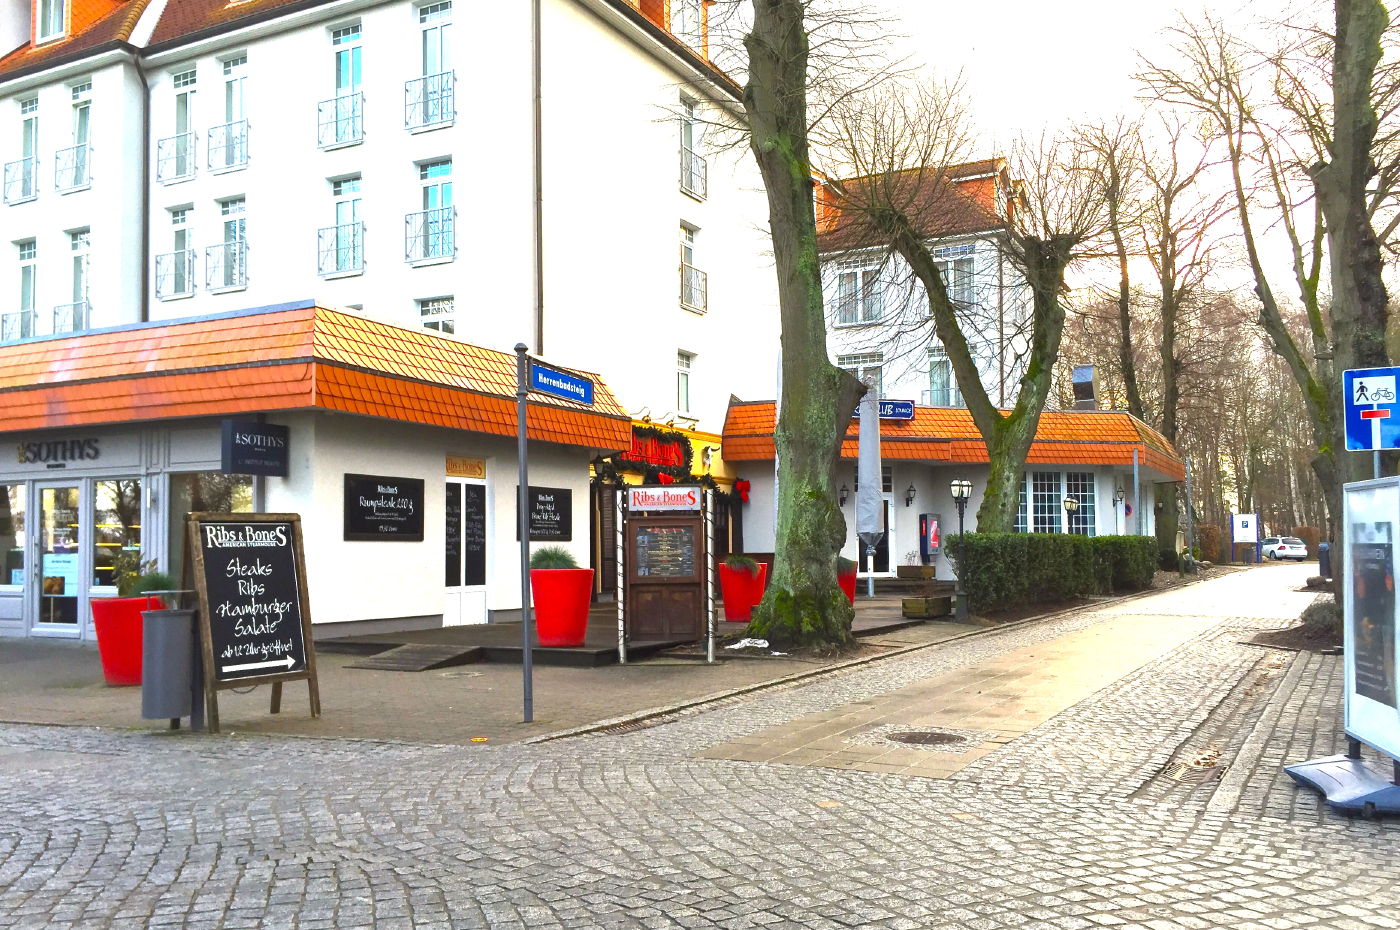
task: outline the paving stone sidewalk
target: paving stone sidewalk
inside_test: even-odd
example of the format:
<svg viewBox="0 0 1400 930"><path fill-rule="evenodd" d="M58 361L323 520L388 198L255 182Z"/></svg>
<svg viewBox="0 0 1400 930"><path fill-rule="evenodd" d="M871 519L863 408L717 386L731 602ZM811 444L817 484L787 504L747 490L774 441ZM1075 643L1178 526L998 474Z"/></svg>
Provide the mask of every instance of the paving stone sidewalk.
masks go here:
<svg viewBox="0 0 1400 930"><path fill-rule="evenodd" d="M530 744L472 747L251 735L233 738L32 726L0 726L0 927L384 928L555 927L1004 928L1324 928L1339 930L1400 926L1400 838L1391 826L1329 815L1307 794L1282 795L1268 753L1240 754L1249 745L1330 752L1328 665L1238 643L1258 630L1286 626L1307 601L1295 591L1306 570L1283 567L1245 572L1182 590L959 642L655 720L649 728ZM711 747L806 716L877 698L924 679L1080 633L1107 621L1163 625L1195 617L1198 632L955 774L937 779L697 757ZM1227 810L1211 806L1224 781L1159 794L1162 768L1201 738L1217 743L1233 783Z"/></svg>

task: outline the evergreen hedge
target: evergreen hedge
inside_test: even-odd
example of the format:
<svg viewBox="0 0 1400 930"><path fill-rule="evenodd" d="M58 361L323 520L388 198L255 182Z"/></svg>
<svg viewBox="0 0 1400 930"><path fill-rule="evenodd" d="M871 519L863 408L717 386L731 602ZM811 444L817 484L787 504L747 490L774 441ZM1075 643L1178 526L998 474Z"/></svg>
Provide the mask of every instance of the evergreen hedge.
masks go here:
<svg viewBox="0 0 1400 930"><path fill-rule="evenodd" d="M1150 587L1157 562L1157 543L1155 537L1129 536L1086 537L1078 535L1034 533L970 533L948 538L949 554L957 567L966 557L968 568L963 580L973 611L992 611L1059 601L1122 590L1140 590Z"/></svg>

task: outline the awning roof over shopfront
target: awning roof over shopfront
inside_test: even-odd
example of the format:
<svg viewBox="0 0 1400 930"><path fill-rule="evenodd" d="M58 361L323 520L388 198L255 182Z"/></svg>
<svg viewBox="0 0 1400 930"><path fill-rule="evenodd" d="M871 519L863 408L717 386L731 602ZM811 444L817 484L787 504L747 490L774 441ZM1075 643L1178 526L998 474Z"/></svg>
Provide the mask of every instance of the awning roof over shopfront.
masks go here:
<svg viewBox="0 0 1400 930"><path fill-rule="evenodd" d="M505 436L515 436L516 357L511 353L477 347L428 332L401 328L304 302L183 320L127 326L60 337L43 337L0 346L0 432L307 409L322 409ZM530 394L529 438L610 451L631 448L631 420L599 376L577 372L596 384L591 408L541 394Z"/></svg>
<svg viewBox="0 0 1400 930"><path fill-rule="evenodd" d="M1135 448L1141 465L1179 482L1184 476L1184 464L1170 443L1157 431L1122 411L1046 411L1041 417L1026 461L1031 464L1131 466ZM987 463L987 450L967 410L961 408L915 407L913 420L881 420L881 456L886 460L962 463ZM725 420L722 451L728 462L773 460L775 453L774 438L775 406L774 402L731 403ZM842 459L857 459L857 421L853 418L842 446Z"/></svg>

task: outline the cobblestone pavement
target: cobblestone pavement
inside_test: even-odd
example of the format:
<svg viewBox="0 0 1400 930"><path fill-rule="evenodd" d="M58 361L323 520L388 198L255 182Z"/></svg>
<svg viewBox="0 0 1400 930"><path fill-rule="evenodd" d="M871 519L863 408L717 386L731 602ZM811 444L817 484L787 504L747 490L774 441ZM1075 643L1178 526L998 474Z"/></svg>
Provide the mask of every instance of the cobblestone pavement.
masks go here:
<svg viewBox="0 0 1400 930"><path fill-rule="evenodd" d="M1268 567L1163 594L1002 631L651 721L648 727L526 745L474 747L265 736L227 737L24 726L0 726L0 927L393 928L715 927L1050 928L1341 930L1400 926L1400 837L1392 825L1328 814L1315 797L1287 786L1278 764L1338 750L1336 661L1239 644L1259 630L1285 627L1306 603L1303 568ZM1183 642L944 780L697 758L713 746L811 714L871 699L939 673L1129 616L1155 626L1200 616L1220 618ZM1177 762L1204 756L1220 759L1206 779L1173 777Z"/></svg>

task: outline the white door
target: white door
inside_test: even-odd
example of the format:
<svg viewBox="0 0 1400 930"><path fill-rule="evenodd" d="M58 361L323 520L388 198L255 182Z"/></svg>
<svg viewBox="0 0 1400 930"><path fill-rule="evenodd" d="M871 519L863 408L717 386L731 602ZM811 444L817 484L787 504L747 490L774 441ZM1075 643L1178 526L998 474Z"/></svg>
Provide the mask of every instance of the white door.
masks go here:
<svg viewBox="0 0 1400 930"><path fill-rule="evenodd" d="M445 485L445 598L443 622L444 626L486 623L487 619L486 604L486 580L487 500L485 482L479 479L447 478Z"/></svg>

